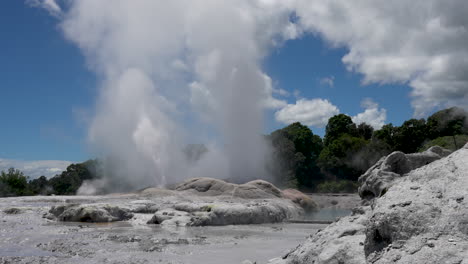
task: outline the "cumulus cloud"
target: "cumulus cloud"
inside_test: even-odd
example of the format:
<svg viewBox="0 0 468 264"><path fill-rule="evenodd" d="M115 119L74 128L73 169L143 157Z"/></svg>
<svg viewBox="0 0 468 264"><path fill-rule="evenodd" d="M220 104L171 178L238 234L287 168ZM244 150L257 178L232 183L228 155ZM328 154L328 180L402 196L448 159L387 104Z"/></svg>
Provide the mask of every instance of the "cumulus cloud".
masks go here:
<svg viewBox="0 0 468 264"><path fill-rule="evenodd" d="M275 113L276 120L282 123L286 124L290 124L294 122L300 122L304 124L309 126L320 127L324 127L327 123L329 118L339 113L339 109L334 105L325 99L313 99L309 100L305 99L300 99L294 104L289 104L280 110Z"/></svg>
<svg viewBox="0 0 468 264"><path fill-rule="evenodd" d="M72 162L68 161L50 160L28 161L18 160L4 159L0 159L0 170L6 171L12 167L18 169L24 173L24 175L29 176L32 180L41 176L51 177L59 174L67 168Z"/></svg>
<svg viewBox="0 0 468 264"><path fill-rule="evenodd" d="M348 70L363 74L363 83L405 83L412 87L412 103L417 117L423 115L434 108L456 105L467 107L468 103L468 44L468 1L462 0L418 0L412 1L402 0L388 1L382 0L334 1L308 0L288 1L294 8L304 31L313 32L323 37L333 46L344 46L350 50L342 59Z"/></svg>
<svg viewBox="0 0 468 264"><path fill-rule="evenodd" d="M379 108L379 105L371 99L369 98L365 98L361 103L361 107L365 109L364 112L360 113L355 116L352 117L353 122L357 124L366 123L370 125L375 129L379 129L385 124L386 118L386 109L382 108Z"/></svg>

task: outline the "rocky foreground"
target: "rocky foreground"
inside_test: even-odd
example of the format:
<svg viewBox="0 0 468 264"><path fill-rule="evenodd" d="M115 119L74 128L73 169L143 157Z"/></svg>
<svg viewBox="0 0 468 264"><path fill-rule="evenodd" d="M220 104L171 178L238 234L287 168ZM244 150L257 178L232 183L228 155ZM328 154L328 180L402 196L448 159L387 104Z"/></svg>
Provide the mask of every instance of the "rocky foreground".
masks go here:
<svg viewBox="0 0 468 264"><path fill-rule="evenodd" d="M0 198L0 264L7 263L206 263L239 263L246 259L252 259L263 263L279 252L287 252L291 247L304 239L306 233L326 226L322 224L289 224L283 222L315 210L317 206L309 197L295 190L280 190L268 182L258 180L238 185L219 180L206 178L189 179L172 189L148 188L137 193L117 194L98 196L45 196Z"/></svg>
<svg viewBox="0 0 468 264"><path fill-rule="evenodd" d="M146 189L136 195L150 199L146 201L136 201L116 203L105 202L85 203L65 203L53 206L45 217L51 220L70 222L94 222L92 223L123 221L138 218L135 214L150 214L153 216L146 223L150 224L180 226L208 226L254 224L272 223L281 222L287 219L296 218L308 211L313 211L317 205L307 196L296 190L289 189L282 191L266 181L258 180L239 185L211 178L194 178L180 184L173 190L153 188Z"/></svg>
<svg viewBox="0 0 468 264"><path fill-rule="evenodd" d="M351 216L345 217L310 236L308 240L284 256L270 261L276 264L292 264L307 263L324 264L401 263L468 264L468 143L465 147L451 154L440 148L434 147L424 153L416 154L406 154L395 152L383 158L360 178L360 194L365 205L355 209Z"/></svg>

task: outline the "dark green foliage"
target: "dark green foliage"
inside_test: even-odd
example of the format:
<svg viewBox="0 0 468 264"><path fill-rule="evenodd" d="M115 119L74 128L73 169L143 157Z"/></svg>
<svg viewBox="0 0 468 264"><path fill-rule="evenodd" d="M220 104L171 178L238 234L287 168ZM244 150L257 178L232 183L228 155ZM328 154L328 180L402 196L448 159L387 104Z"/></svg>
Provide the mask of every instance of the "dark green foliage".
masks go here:
<svg viewBox="0 0 468 264"><path fill-rule="evenodd" d="M395 141L395 150L401 151L405 153L412 153L416 152L420 147L427 139L428 133L426 123L424 119L411 119L406 121L396 130Z"/></svg>
<svg viewBox="0 0 468 264"><path fill-rule="evenodd" d="M28 187L28 178L20 171L11 167L7 172L1 171L0 176L0 197L15 196L30 195L32 193Z"/></svg>
<svg viewBox="0 0 468 264"><path fill-rule="evenodd" d="M350 117L344 114L340 114L334 116L330 118L326 127L326 133L324 139L324 145L326 146L330 144L335 140L342 136L343 134L347 134L353 136L357 136L357 128Z"/></svg>
<svg viewBox="0 0 468 264"><path fill-rule="evenodd" d="M398 127L395 127L391 123L384 125L380 130L376 130L373 135L374 139L379 140L387 145L392 150L396 149L395 148L396 142L396 138Z"/></svg>
<svg viewBox="0 0 468 264"><path fill-rule="evenodd" d="M329 179L337 179L356 180L365 171L361 164L362 157L357 154L362 152L368 143L364 138L354 137L348 134L342 134L342 136L329 143L322 151L318 159L318 163L323 172L326 174Z"/></svg>
<svg viewBox="0 0 468 264"><path fill-rule="evenodd" d="M49 183L48 179L44 176L42 176L38 178L30 181L29 184L31 190L33 194L47 195L52 193L52 188Z"/></svg>
<svg viewBox="0 0 468 264"><path fill-rule="evenodd" d="M289 182L293 182L297 181L298 185L311 186L313 182L319 180L323 177L316 163L316 161L323 147L323 144L321 138L313 133L308 127L296 122L282 129L273 132L270 136L270 140L274 149L274 162L277 168L276 170L287 177Z"/></svg>
<svg viewBox="0 0 468 264"><path fill-rule="evenodd" d="M281 130L276 130L278 131L273 132L269 137L270 142L273 147L273 154L272 152L273 161L270 168L271 172L274 176L276 183L284 186L291 187L297 187L296 171L298 167L303 166L305 159L304 155L300 152L296 152L296 149L294 145L294 142L289 139L287 133Z"/></svg>
<svg viewBox="0 0 468 264"><path fill-rule="evenodd" d="M465 110L457 107L453 107L451 108L445 109L437 112L430 116L427 121L428 135L430 139L434 139L440 137L456 135L464 134L468 134L468 122L467 118L468 114Z"/></svg>
<svg viewBox="0 0 468 264"><path fill-rule="evenodd" d="M365 123L362 123L357 126L357 133L358 137L359 137L363 138L367 140L371 139L374 131L373 127Z"/></svg>
<svg viewBox="0 0 468 264"><path fill-rule="evenodd" d="M457 135L453 136L446 136L437 138L425 143L419 150L420 151L424 151L428 149L433 146L438 146L454 151L461 148L462 147L467 143L468 143L468 135Z"/></svg>
<svg viewBox="0 0 468 264"><path fill-rule="evenodd" d="M98 177L103 174L101 174L101 166L97 160L89 160L83 163L73 164L69 165L66 170L59 175L55 176L48 181L53 190L53 194L66 195L71 195L75 194L79 187L80 187L84 180L90 180Z"/></svg>

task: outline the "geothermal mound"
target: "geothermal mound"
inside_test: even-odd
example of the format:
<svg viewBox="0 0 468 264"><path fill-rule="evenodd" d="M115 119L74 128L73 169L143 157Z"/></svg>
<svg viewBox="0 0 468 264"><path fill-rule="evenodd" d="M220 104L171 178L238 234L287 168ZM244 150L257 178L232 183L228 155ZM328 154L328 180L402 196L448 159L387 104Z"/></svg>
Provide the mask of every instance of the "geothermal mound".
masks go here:
<svg viewBox="0 0 468 264"><path fill-rule="evenodd" d="M308 196L296 190L289 189L282 191L270 183L262 180L257 180L242 184L235 184L216 179L206 178L194 178L177 185L174 190L154 188L149 188L132 195L116 195L104 196L92 203L66 203L52 207L45 217L52 220L78 222L99 222L132 221L145 222L149 224L156 224L174 226L197 226L220 225L255 224L280 222L292 218L296 218L308 211L314 210L317 206Z"/></svg>
<svg viewBox="0 0 468 264"><path fill-rule="evenodd" d="M406 155L400 152L395 152L384 158L366 172L360 179L361 184L360 195L367 200L366 205L355 209L353 215L341 219L313 235L304 243L291 252L279 259L272 260L271 263L314 263L319 264L344 263L351 264L374 263L447 263L468 264L468 143L465 147L447 156L447 152L439 148L434 148L424 153Z"/></svg>

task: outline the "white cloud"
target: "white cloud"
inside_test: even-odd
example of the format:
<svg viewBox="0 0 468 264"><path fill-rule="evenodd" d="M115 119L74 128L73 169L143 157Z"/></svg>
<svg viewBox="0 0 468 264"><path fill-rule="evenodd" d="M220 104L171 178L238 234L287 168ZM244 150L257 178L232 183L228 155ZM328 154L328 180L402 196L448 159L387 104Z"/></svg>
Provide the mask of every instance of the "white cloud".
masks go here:
<svg viewBox="0 0 468 264"><path fill-rule="evenodd" d="M58 17L59 16L62 14L62 10L55 0L26 0L26 4L27 4L33 7L39 7L44 9L48 11L50 15Z"/></svg>
<svg viewBox="0 0 468 264"><path fill-rule="evenodd" d="M375 129L379 129L385 124L386 118L386 109L382 108L379 109L379 105L371 99L369 98L365 98L361 103L361 108L362 106L365 110L365 111L356 115L352 117L353 122L358 125L362 123L366 123L370 125Z"/></svg>
<svg viewBox="0 0 468 264"><path fill-rule="evenodd" d="M276 120L282 123L286 124L290 124L294 122L300 122L304 124L309 126L320 127L324 127L327 123L329 118L339 113L339 109L335 105L331 104L328 100L318 98L309 100L303 99L298 100L295 104L289 104L280 110L275 113Z"/></svg>
<svg viewBox="0 0 468 264"><path fill-rule="evenodd" d="M299 18L299 23L303 26L303 30L316 33L328 41L331 45L348 47L349 51L342 59L348 70L364 74L363 83L408 83L412 88L412 103L417 117L423 115L434 108L450 105L467 106L468 100L468 0L416 0L412 1L404 0L366 0L346 1L298 0L291 3L294 7Z"/></svg>
<svg viewBox="0 0 468 264"><path fill-rule="evenodd" d="M261 73L263 77L264 81L263 98L261 103L265 108L270 109L278 109L286 106L287 102L284 100L278 99L273 96L273 94L277 94L281 96L288 96L289 94L288 92L282 89L277 89L273 87L273 83L271 79L268 75Z"/></svg>
<svg viewBox="0 0 468 264"><path fill-rule="evenodd" d="M320 84L323 85L331 87L334 87L334 81L335 77L333 76L328 76L330 77L325 77L321 79L320 80Z"/></svg>
<svg viewBox="0 0 468 264"><path fill-rule="evenodd" d="M20 160L0 159L0 171L6 171L12 167L18 169L24 173L24 175L29 176L32 180L41 176L51 177L59 174L67 168L72 162L68 161L52 160L26 161Z"/></svg>

